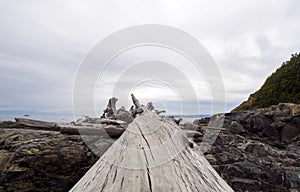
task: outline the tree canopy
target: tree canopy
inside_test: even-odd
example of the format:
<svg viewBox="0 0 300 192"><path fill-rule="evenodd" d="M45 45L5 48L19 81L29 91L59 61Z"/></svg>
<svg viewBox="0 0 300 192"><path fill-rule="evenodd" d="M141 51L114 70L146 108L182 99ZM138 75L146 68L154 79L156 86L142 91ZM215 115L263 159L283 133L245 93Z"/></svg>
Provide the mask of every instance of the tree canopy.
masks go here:
<svg viewBox="0 0 300 192"><path fill-rule="evenodd" d="M279 68L273 73L268 77L263 85L259 90L254 93L250 95L249 99L233 110L235 111L240 110L244 110L253 108L268 107L272 105L275 105L282 102L287 103L300 103L300 53L296 53L291 56L290 60L283 62L281 67Z"/></svg>

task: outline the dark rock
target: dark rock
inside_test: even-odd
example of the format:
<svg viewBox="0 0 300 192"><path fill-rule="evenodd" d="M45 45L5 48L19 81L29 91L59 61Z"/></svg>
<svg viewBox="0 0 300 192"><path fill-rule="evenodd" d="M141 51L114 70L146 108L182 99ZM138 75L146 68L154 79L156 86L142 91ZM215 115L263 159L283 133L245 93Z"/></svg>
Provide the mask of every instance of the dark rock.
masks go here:
<svg viewBox="0 0 300 192"><path fill-rule="evenodd" d="M293 110L291 104L279 106L275 105L269 108L255 109L242 112L226 113L223 126L215 142L205 154L207 159L224 179L230 184L235 191L299 191L300 147L300 134L298 130L300 126L300 117L297 113L297 107ZM0 158L0 191L68 191L72 186L115 141L107 135L64 135L58 132L31 130L20 130L27 126L17 124L13 122L0 122ZM120 121L115 119L83 118L81 124L91 128L104 127L113 134L122 134L119 129L127 126L128 122L124 119ZM186 125L180 124L184 129L193 132L187 132L191 140L190 144L195 150L203 137L199 130L203 131L207 128L210 118L205 118Z"/></svg>
<svg viewBox="0 0 300 192"><path fill-rule="evenodd" d="M300 189L300 168L298 167L290 167L285 170L285 184L288 188L293 189Z"/></svg>
<svg viewBox="0 0 300 192"><path fill-rule="evenodd" d="M256 156L261 157L263 157L269 155L271 151L270 147L267 146L267 145L260 143L261 144L254 143L253 144L249 144L245 149L245 151L251 153Z"/></svg>
<svg viewBox="0 0 300 192"><path fill-rule="evenodd" d="M10 152L6 150L0 150L0 174L1 176L4 171L5 170L6 170L9 165L9 163L12 159L14 153L12 152Z"/></svg>
<svg viewBox="0 0 300 192"><path fill-rule="evenodd" d="M194 125L198 126L203 125L207 126L210 120L210 118L208 117L204 117L206 118L197 119L193 121L193 125Z"/></svg>
<svg viewBox="0 0 300 192"><path fill-rule="evenodd" d="M282 129L286 124L285 122L275 121L271 124L271 127L273 127L277 130L281 131Z"/></svg>
<svg viewBox="0 0 300 192"><path fill-rule="evenodd" d="M242 125L235 121L232 121L229 127L231 133L234 134L242 134L246 132L246 131Z"/></svg>
<svg viewBox="0 0 300 192"><path fill-rule="evenodd" d="M289 143L296 137L300 134L300 126L295 126L292 124L287 124L289 125L285 125L281 131L281 140L284 142Z"/></svg>
<svg viewBox="0 0 300 192"><path fill-rule="evenodd" d="M270 127L267 127L263 130L262 135L266 137L272 137L278 139L280 139L279 131L273 126L268 126Z"/></svg>
<svg viewBox="0 0 300 192"><path fill-rule="evenodd" d="M84 143L80 136L75 136L63 135L58 132L31 130L9 129L0 129L0 156L0 191L68 191L96 161L98 157L92 153L88 147ZM101 141L105 143L112 140L107 138Z"/></svg>
<svg viewBox="0 0 300 192"><path fill-rule="evenodd" d="M209 150L205 155L209 161L220 175L226 180L235 191L280 191L299 191L300 147L300 116L297 115L296 109L292 110L291 104L281 104L281 106L275 105L268 108L256 109L240 112L226 113L223 126L226 129L221 131L216 140ZM235 131L235 127L247 129L239 134L236 134L240 131ZM204 126L199 122L205 122L203 119L195 122Z"/></svg>
<svg viewBox="0 0 300 192"><path fill-rule="evenodd" d="M259 114L255 114L250 116L246 119L244 127L248 130L252 132L260 132L264 130L265 128L270 126L271 124L271 120L264 116L265 115Z"/></svg>

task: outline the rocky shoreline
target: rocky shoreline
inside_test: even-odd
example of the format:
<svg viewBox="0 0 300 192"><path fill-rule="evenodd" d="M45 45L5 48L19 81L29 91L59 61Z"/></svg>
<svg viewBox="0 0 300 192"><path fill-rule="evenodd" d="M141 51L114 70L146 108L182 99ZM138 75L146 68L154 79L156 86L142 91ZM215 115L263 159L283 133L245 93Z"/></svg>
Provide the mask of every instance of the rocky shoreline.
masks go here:
<svg viewBox="0 0 300 192"><path fill-rule="evenodd" d="M105 120L98 118L84 118L72 124L43 124L44 127L33 125L32 121L0 122L0 191L68 191L84 174L110 146L126 127L129 122L123 121L131 117L122 109L119 114L127 114L126 118L122 120ZM235 191L299 191L300 185L300 105L282 103L272 107L230 113L226 113L223 127L215 143L205 156L217 171ZM200 143L208 125L209 117L204 119L196 120L191 124L180 124L182 129L186 130L188 136L195 144L195 150ZM94 130L101 129L98 135L87 134L83 140L77 130L88 129ZM103 137L103 129L107 135ZM48 130L49 126L53 128ZM114 136L112 139L109 135Z"/></svg>
<svg viewBox="0 0 300 192"><path fill-rule="evenodd" d="M265 108L225 114L224 126L225 130L220 133L216 141L213 145L210 151L205 154L207 158L217 171L229 184L235 191L300 191L300 105L288 104L283 103L278 105ZM198 120L193 122L201 128L206 125L207 119L205 120Z"/></svg>

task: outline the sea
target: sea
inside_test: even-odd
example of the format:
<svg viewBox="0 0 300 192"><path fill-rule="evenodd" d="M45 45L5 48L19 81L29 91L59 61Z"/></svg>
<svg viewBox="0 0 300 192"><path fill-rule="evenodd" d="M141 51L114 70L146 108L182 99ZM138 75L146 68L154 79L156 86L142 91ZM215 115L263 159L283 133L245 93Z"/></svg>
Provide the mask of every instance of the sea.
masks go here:
<svg viewBox="0 0 300 192"><path fill-rule="evenodd" d="M8 111L0 110L0 121L14 121L15 118L25 118L39 120L52 122L63 123L68 123L76 120L73 114L71 113L63 113L43 112L38 112L18 111Z"/></svg>
<svg viewBox="0 0 300 192"><path fill-rule="evenodd" d="M202 114L198 115L169 115L174 117L177 118L182 118L183 120L183 122L193 122L194 120L203 118L207 117L211 117L211 115L207 114Z"/></svg>
<svg viewBox="0 0 300 192"><path fill-rule="evenodd" d="M75 116L71 113L63 113L43 112L38 112L18 111L14 111L0 110L0 121L6 121L11 120L9 121L14 121L15 118L26 118L38 120L54 122L61 123L68 123L76 120ZM172 116L176 118L182 118L184 123L185 122L192 122L196 119L200 119L205 117L209 117L212 115L202 114L200 115L169 115L167 116Z"/></svg>

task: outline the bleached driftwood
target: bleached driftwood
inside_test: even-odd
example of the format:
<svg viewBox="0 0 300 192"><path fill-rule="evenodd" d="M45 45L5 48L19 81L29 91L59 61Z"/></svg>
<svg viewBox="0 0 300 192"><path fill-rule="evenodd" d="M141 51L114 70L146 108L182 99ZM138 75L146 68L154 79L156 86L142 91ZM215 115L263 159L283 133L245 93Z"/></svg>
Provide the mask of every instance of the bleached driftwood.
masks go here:
<svg viewBox="0 0 300 192"><path fill-rule="evenodd" d="M162 113L166 113L166 111L164 110L155 110L155 113L159 115Z"/></svg>
<svg viewBox="0 0 300 192"><path fill-rule="evenodd" d="M229 185L221 178L208 162L203 155L195 152L188 146L189 142L184 133L177 124L170 120L161 118L156 114L143 107L143 113L135 118L122 135L70 191L75 192L84 192L103 191L107 192L116 191L129 192L176 191L188 191L192 192L197 191L211 192L216 191L229 192L233 191Z"/></svg>
<svg viewBox="0 0 300 192"><path fill-rule="evenodd" d="M154 110L154 107L152 102L148 102L146 106L146 108L150 111Z"/></svg>
<svg viewBox="0 0 300 192"><path fill-rule="evenodd" d="M60 133L70 135L107 135L113 138L117 138L120 137L125 130L125 128L120 126L105 125L101 125L101 124L94 127L82 126L61 126L60 129Z"/></svg>
<svg viewBox="0 0 300 192"><path fill-rule="evenodd" d="M134 109L132 106L131 110L130 110L133 116L134 117L135 117L139 114L143 113L144 110L142 105L140 103L138 99L136 99L136 97L132 94L131 93L132 100L135 107Z"/></svg>
<svg viewBox="0 0 300 192"><path fill-rule="evenodd" d="M116 119L117 114L116 103L118 100L117 98L113 97L110 99L109 100L107 107L103 112L103 115L100 117L104 118L107 118Z"/></svg>
<svg viewBox="0 0 300 192"><path fill-rule="evenodd" d="M16 123L17 125L21 125L25 126L22 128L27 129L25 128L32 129L40 130L53 131L58 131L60 130L56 123L51 122L47 122L43 121L35 120L24 118L15 118Z"/></svg>
<svg viewBox="0 0 300 192"><path fill-rule="evenodd" d="M127 126L125 122L117 120L90 118L92 123L81 122L79 126L68 124L59 124L55 123L29 119L23 118L15 118L16 122L15 124L20 126L11 127L11 128L22 129L40 130L60 132L60 133L70 135L103 135L107 134L109 136L113 138L117 138L120 137L125 130Z"/></svg>

